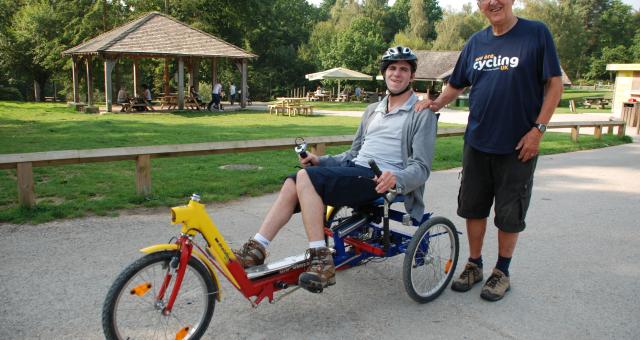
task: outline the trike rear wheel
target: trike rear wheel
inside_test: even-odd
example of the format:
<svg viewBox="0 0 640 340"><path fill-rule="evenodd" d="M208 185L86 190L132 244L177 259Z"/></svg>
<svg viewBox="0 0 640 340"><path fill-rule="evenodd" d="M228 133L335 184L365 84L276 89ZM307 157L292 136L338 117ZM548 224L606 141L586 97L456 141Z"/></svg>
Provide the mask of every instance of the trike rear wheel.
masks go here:
<svg viewBox="0 0 640 340"><path fill-rule="evenodd" d="M452 222L443 217L433 217L420 226L414 235L406 251L403 266L403 279L405 288L409 296L416 301L422 303L430 302L439 296L451 280L458 260L459 246L459 241L456 229Z"/></svg>
<svg viewBox="0 0 640 340"><path fill-rule="evenodd" d="M172 291L176 275L172 275L162 298L157 298L173 261L174 265L179 265L180 251L164 251L149 254L137 260L130 265L118 276L107 294L103 308L102 323L106 339L137 339L142 338L165 339L176 339L180 333L184 339L199 339L204 333L212 317L215 305L216 291L212 276L204 265L193 257L189 259L185 274L172 310L167 316L162 313Z"/></svg>

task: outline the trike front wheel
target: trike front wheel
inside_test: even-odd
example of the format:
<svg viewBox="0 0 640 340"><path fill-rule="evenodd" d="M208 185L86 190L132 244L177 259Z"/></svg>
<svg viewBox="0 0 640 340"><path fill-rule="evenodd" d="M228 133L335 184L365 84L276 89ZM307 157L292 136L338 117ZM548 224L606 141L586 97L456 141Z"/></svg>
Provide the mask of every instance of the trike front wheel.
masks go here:
<svg viewBox="0 0 640 340"><path fill-rule="evenodd" d="M166 316L163 312L175 283L175 274L170 276L172 260L175 267L179 265L180 251L163 251L149 254L132 263L118 276L107 294L103 308L102 318L103 330L107 339L139 339L143 338L164 339L176 339L180 336L184 339L198 339L203 335L212 317L215 305L216 291L212 276L204 265L193 257L189 259L184 277L178 294L170 313ZM165 285L164 294L159 293Z"/></svg>
<svg viewBox="0 0 640 340"><path fill-rule="evenodd" d="M459 241L456 229L452 222L443 217L433 217L420 226L414 235L406 251L403 266L403 279L405 288L409 296L416 301L422 303L430 302L439 296L451 280L458 260L459 246Z"/></svg>

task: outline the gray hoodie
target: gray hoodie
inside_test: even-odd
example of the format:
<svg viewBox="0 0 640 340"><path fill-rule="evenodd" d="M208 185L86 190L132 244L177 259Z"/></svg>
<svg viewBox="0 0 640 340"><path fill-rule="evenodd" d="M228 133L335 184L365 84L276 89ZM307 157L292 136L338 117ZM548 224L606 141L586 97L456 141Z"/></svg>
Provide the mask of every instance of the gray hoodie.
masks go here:
<svg viewBox="0 0 640 340"><path fill-rule="evenodd" d="M395 173L397 179L396 188L399 194L405 195L405 208L414 220L421 221L425 206L423 199L425 183L430 175L437 131L437 116L429 109L418 112L414 112L412 104L402 130L403 139L401 147L404 170ZM377 108L386 108L386 96L382 102L369 105L362 116L362 120L350 149L338 155L319 157L319 166L340 166L345 165L347 161L352 161L357 155L367 135L367 128ZM407 101L412 101L414 95Z"/></svg>

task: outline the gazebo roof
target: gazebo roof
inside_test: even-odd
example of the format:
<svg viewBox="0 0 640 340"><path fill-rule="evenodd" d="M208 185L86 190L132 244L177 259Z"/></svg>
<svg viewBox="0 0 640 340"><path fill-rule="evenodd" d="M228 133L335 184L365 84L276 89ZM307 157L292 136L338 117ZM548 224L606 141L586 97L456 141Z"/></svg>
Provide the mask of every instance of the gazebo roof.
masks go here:
<svg viewBox="0 0 640 340"><path fill-rule="evenodd" d="M135 55L153 57L182 56L211 57L219 57L243 59L256 57L258 56L202 31L189 26L167 15L157 12L150 12L142 17L100 35L79 45L64 51L62 55Z"/></svg>
<svg viewBox="0 0 640 340"><path fill-rule="evenodd" d="M423 50L419 51L414 51L418 59L418 65L415 78L419 80L442 80L450 74L454 67L457 61L461 51L426 51Z"/></svg>

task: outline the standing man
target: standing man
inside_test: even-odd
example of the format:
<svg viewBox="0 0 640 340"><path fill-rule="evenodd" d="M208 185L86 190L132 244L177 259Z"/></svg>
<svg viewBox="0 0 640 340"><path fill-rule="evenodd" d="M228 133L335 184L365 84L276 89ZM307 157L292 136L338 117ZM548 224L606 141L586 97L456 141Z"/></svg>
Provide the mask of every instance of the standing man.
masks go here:
<svg viewBox="0 0 640 340"><path fill-rule="evenodd" d="M418 104L416 110L427 107L435 112L454 99L470 86L470 111L464 139L463 164L462 176L458 199L458 215L466 219L470 256L464 270L451 286L454 291L465 292L483 280L483 263L481 254L487 221L492 204L495 198L495 224L498 229L498 259L496 265L481 291L481 297L490 301L500 300L510 288L510 278L509 267L519 234L525 227L525 218L531 195L533 179L540 142L562 93L561 71L554 43L547 27L542 23L519 18L514 15L512 9L515 0L477 0L478 8L489 20L491 26L474 34L465 45L447 85L442 94L434 100L426 100Z"/></svg>
<svg viewBox="0 0 640 340"><path fill-rule="evenodd" d="M236 87L234 83L230 83L229 89L229 93L230 105L233 105L236 97Z"/></svg>
<svg viewBox="0 0 640 340"><path fill-rule="evenodd" d="M213 106L216 110L220 110L221 108L220 104L221 100L221 96L222 86L220 82L218 81L217 80L212 88L212 98L210 102L208 104L208 110L211 111Z"/></svg>

